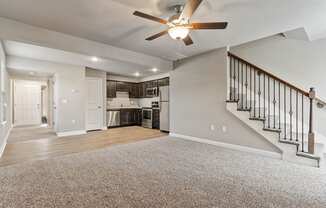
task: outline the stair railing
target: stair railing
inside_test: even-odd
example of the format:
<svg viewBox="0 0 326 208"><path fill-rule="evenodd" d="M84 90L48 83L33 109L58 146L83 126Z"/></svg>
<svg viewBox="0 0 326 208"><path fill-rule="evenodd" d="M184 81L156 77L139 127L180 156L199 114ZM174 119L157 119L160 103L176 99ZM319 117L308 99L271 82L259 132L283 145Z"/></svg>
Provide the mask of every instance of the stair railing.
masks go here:
<svg viewBox="0 0 326 208"><path fill-rule="evenodd" d="M313 108L315 99L319 102L322 100L316 98L315 90L312 87L309 92L305 91L261 68L229 52L228 51L229 63L229 75L228 80L229 84L228 91L229 89L228 101L238 103L238 110L249 111L251 120L260 120L264 122L264 130L280 133L280 141L297 145L298 151L311 154L315 154L315 136L313 128Z"/></svg>

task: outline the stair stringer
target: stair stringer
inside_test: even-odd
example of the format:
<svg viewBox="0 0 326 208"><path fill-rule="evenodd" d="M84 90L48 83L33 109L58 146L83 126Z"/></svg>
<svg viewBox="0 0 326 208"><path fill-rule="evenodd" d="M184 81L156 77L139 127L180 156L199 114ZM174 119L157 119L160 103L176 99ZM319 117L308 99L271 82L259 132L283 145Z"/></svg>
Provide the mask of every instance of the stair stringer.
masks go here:
<svg viewBox="0 0 326 208"><path fill-rule="evenodd" d="M318 167L323 164L318 164L318 161L309 158L297 156L297 146L293 144L289 144L281 143L279 137L279 133L266 131L263 130L264 125L263 122L253 120L249 120L249 113L244 111L238 111L238 104L236 103L227 103L227 107L226 105L227 110L244 123L264 138L270 143L280 150L282 156L282 160L283 160L294 163L313 167Z"/></svg>

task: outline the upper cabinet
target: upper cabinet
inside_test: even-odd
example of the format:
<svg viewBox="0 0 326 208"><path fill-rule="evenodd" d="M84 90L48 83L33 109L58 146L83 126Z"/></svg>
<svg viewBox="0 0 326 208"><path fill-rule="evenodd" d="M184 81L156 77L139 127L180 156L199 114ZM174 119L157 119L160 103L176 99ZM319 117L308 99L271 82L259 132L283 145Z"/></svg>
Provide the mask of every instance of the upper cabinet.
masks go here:
<svg viewBox="0 0 326 208"><path fill-rule="evenodd" d="M165 86L169 86L169 77L165 77L167 78L159 79L158 82L158 86L160 87Z"/></svg>
<svg viewBox="0 0 326 208"><path fill-rule="evenodd" d="M130 98L139 98L139 84L137 83L130 83L130 89L129 94Z"/></svg>
<svg viewBox="0 0 326 208"><path fill-rule="evenodd" d="M117 86L116 83L118 82L109 80L108 82L107 80L107 98L115 98L116 96L116 90L117 92L116 88Z"/></svg>
<svg viewBox="0 0 326 208"><path fill-rule="evenodd" d="M147 98L152 97L147 94L147 89L150 89L169 85L169 79L168 77L163 79L148 81L140 83L133 83L120 81L110 80L107 81L107 98L115 98L116 96L116 92L128 92L130 98Z"/></svg>
<svg viewBox="0 0 326 208"><path fill-rule="evenodd" d="M131 89L129 88L131 87L129 83L120 81L117 81L116 86L117 84L116 89L116 91L121 92L127 92L129 93Z"/></svg>

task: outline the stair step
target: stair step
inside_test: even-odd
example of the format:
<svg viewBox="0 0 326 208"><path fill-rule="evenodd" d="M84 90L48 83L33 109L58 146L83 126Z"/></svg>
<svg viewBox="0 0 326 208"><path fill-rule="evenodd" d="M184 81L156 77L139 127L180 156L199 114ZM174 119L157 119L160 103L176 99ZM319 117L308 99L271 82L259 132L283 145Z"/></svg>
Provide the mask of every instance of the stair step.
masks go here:
<svg viewBox="0 0 326 208"><path fill-rule="evenodd" d="M263 121L264 121L267 119L260 117L261 118L257 117L250 117L249 120Z"/></svg>
<svg viewBox="0 0 326 208"><path fill-rule="evenodd" d="M293 140L292 141L283 139L280 139L279 142L282 143L296 145L297 147L301 144L300 143Z"/></svg>
<svg viewBox="0 0 326 208"><path fill-rule="evenodd" d="M245 111L250 112L252 110L249 108L237 108L238 111Z"/></svg>
<svg viewBox="0 0 326 208"><path fill-rule="evenodd" d="M228 100L225 102L230 103L238 103L240 101L236 100Z"/></svg>
<svg viewBox="0 0 326 208"><path fill-rule="evenodd" d="M281 130L280 129L268 128L264 127L266 128L263 128L264 131L268 131L272 132L281 133Z"/></svg>
<svg viewBox="0 0 326 208"><path fill-rule="evenodd" d="M299 151L296 155L301 157L305 157L311 159L317 160L318 162L318 168L319 166L319 162L321 158L317 156L304 152Z"/></svg>

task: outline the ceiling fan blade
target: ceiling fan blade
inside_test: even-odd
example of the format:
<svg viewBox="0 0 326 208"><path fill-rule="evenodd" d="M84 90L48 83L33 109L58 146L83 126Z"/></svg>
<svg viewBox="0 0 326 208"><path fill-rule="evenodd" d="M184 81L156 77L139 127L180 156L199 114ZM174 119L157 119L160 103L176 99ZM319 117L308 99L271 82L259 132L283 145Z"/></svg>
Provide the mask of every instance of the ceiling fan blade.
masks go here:
<svg viewBox="0 0 326 208"><path fill-rule="evenodd" d="M183 42L184 42L186 46L192 45L194 43L190 36L188 35L184 40L183 38Z"/></svg>
<svg viewBox="0 0 326 208"><path fill-rule="evenodd" d="M188 0L179 18L179 20L186 19L184 20L189 20L192 16L195 11L196 11L200 4L201 4L202 0Z"/></svg>
<svg viewBox="0 0 326 208"><path fill-rule="evenodd" d="M168 33L168 31L166 30L164 31L163 31L159 33L154 35L147 38L146 39L147 41L151 41L160 37Z"/></svg>
<svg viewBox="0 0 326 208"><path fill-rule="evenodd" d="M225 29L227 27L228 23L226 22L211 22L209 23L193 23L191 24L192 28L192 29L196 30L203 29Z"/></svg>
<svg viewBox="0 0 326 208"><path fill-rule="evenodd" d="M136 10L133 14L133 15L147 19L153 21L158 22L162 24L166 24L169 22L161 18L150 15L137 11Z"/></svg>

